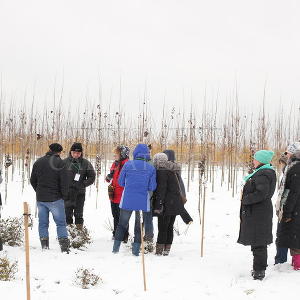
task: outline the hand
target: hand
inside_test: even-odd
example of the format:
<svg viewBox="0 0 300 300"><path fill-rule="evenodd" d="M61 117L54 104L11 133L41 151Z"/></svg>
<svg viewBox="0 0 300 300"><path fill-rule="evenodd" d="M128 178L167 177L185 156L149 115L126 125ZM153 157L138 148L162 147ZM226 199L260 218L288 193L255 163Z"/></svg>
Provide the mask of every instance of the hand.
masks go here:
<svg viewBox="0 0 300 300"><path fill-rule="evenodd" d="M108 174L105 179L107 183L108 182L109 183L112 179L112 178L111 174Z"/></svg>
<svg viewBox="0 0 300 300"><path fill-rule="evenodd" d="M162 204L161 204L158 206L153 210L154 214L161 215L162 215L163 211L164 208Z"/></svg>
<svg viewBox="0 0 300 300"><path fill-rule="evenodd" d="M287 223L291 221L293 219L291 218L286 218L282 221L286 223Z"/></svg>

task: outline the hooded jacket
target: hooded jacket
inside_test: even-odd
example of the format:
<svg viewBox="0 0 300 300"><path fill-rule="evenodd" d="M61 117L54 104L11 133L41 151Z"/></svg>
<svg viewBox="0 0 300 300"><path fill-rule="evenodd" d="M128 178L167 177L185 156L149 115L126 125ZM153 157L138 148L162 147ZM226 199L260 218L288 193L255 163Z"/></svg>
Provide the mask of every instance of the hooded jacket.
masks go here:
<svg viewBox="0 0 300 300"><path fill-rule="evenodd" d="M285 247L293 249L300 249L300 150L290 159L289 164L293 164L287 172L286 177L284 189L289 191L285 204L283 206L283 216L278 232L278 237L277 242L279 247ZM284 222L288 219L292 220L288 222Z"/></svg>
<svg viewBox="0 0 300 300"><path fill-rule="evenodd" d="M118 182L120 186L124 187L120 203L120 208L125 210L134 211L141 210L146 212L150 212L150 196L149 192L156 190L156 172L154 167L147 162L150 161L150 152L148 146L145 144L138 144L135 149L133 153L133 159L125 163L120 174Z"/></svg>
<svg viewBox="0 0 300 300"><path fill-rule="evenodd" d="M154 165L157 171L157 188L153 196L153 204L154 210L160 210L161 205L163 208L163 216L172 216L181 215L184 211L184 205L181 199L181 194L180 185L179 181L180 165L174 162L168 160L168 156L164 153L159 153L154 156Z"/></svg>

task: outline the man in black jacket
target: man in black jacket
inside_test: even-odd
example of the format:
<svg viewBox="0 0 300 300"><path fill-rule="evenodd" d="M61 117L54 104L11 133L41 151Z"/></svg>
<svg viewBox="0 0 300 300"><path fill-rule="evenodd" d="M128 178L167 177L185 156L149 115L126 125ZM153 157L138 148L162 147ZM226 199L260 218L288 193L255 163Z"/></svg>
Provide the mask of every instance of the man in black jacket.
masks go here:
<svg viewBox="0 0 300 300"><path fill-rule="evenodd" d="M70 150L69 157L64 160L65 166L66 167L69 189L68 198L66 202L66 206L65 210L66 216L66 220L68 225L73 224L73 215L75 218L75 224L77 228L81 230L84 222L83 215L86 188L94 183L96 174L92 165L88 160L83 158L83 149L81 143L74 143Z"/></svg>
<svg viewBox="0 0 300 300"><path fill-rule="evenodd" d="M30 180L32 186L36 192L39 222L39 233L42 249L49 249L49 234L48 230L49 224L49 212L51 212L57 227L57 233L60 246L62 252L69 252L69 244L68 235L66 227L66 221L64 205L64 200L66 199L68 191L68 186L65 174L64 164L60 156L63 149L60 144L54 143L49 146L50 151L46 153L46 155L40 158L34 163Z"/></svg>

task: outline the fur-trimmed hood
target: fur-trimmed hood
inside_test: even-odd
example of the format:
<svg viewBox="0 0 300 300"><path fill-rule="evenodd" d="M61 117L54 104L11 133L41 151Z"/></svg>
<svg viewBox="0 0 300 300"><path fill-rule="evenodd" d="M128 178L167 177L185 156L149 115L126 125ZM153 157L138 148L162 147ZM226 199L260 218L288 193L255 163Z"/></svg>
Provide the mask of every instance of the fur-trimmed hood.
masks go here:
<svg viewBox="0 0 300 300"><path fill-rule="evenodd" d="M168 170L176 172L180 172L181 170L181 168L179 164L171 161L168 161L168 157L167 154L163 153L158 153L154 155L153 159L153 163L154 167L158 170Z"/></svg>
<svg viewBox="0 0 300 300"><path fill-rule="evenodd" d="M300 151L298 151L294 153L288 161L288 164L290 164L295 161L299 161L300 159Z"/></svg>

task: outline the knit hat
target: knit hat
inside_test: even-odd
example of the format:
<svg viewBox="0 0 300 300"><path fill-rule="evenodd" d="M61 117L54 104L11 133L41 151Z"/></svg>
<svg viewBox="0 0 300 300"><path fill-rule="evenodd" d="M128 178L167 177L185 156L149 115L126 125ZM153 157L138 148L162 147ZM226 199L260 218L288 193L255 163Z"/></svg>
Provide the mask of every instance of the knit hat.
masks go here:
<svg viewBox="0 0 300 300"><path fill-rule="evenodd" d="M80 143L75 142L71 147L70 151L83 152L82 144Z"/></svg>
<svg viewBox="0 0 300 300"><path fill-rule="evenodd" d="M54 143L49 146L50 151L57 153L59 153L63 151L63 147L59 144L58 143Z"/></svg>
<svg viewBox="0 0 300 300"><path fill-rule="evenodd" d="M287 152L291 154L296 154L294 153L300 152L300 142L296 142L292 144L290 144L287 148Z"/></svg>
<svg viewBox="0 0 300 300"><path fill-rule="evenodd" d="M261 163L264 164L269 164L271 162L274 155L274 153L273 151L265 150L260 150L255 153L254 158L255 159Z"/></svg>
<svg viewBox="0 0 300 300"><path fill-rule="evenodd" d="M158 153L153 156L153 163L156 169L157 168L161 168L165 167L166 163L168 162L168 158L167 154L163 153Z"/></svg>
<svg viewBox="0 0 300 300"><path fill-rule="evenodd" d="M119 145L116 149L116 150L120 155L121 160L124 160L129 158L129 155L130 151L129 147L122 145L120 147Z"/></svg>

